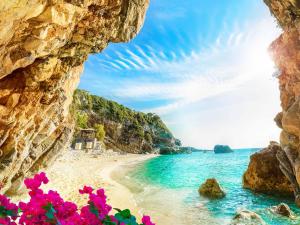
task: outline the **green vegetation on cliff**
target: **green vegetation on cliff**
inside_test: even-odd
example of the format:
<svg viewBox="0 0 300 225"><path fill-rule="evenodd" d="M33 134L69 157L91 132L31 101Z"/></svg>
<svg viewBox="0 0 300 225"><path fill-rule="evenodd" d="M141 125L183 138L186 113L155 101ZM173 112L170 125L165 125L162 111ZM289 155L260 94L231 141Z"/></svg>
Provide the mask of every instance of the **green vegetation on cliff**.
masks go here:
<svg viewBox="0 0 300 225"><path fill-rule="evenodd" d="M137 112L113 101L108 100L99 96L93 95L86 91L78 89L74 94L73 102L71 109L72 114L75 118L77 131L81 128L95 128L100 139L104 139L105 144L109 147L123 151L137 153L151 152L158 151L162 148L171 148L176 150L180 144L180 141L174 138L172 134L157 114L149 113Z"/></svg>

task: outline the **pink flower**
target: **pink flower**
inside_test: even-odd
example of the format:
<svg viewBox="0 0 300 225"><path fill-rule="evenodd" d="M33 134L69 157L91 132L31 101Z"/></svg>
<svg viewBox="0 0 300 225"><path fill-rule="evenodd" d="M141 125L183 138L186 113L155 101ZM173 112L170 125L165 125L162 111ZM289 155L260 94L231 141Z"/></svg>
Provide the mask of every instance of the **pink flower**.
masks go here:
<svg viewBox="0 0 300 225"><path fill-rule="evenodd" d="M142 223L145 225L155 225L155 224L151 222L151 220L149 216L144 215L142 219Z"/></svg>
<svg viewBox="0 0 300 225"><path fill-rule="evenodd" d="M80 194L91 194L93 192L93 188L89 186L84 186L82 190L81 188L79 191Z"/></svg>
<svg viewBox="0 0 300 225"><path fill-rule="evenodd" d="M24 183L29 190L30 199L27 203L19 201L18 206L10 201L6 196L0 194L0 205L2 208L0 222L1 225L16 225L17 220L19 225L66 225L100 225L107 224L107 222L112 222L116 224L125 225L125 223L121 222L114 216L109 214L112 208L106 201L107 197L106 197L104 189L99 189L93 194L93 188L85 185L79 192L82 194L89 194L89 199L86 205L79 210L75 203L66 201L60 196L58 192L51 190L46 193L44 193L40 186L49 182L49 181L44 172L37 174L32 178L25 179ZM150 221L150 217L144 215L143 220L143 225L156 225Z"/></svg>
<svg viewBox="0 0 300 225"><path fill-rule="evenodd" d="M1 218L0 216L0 224L7 225L13 225L17 223L13 222L17 219L18 213L18 208L16 204L10 202L10 198L9 200L6 196L0 194L0 205L2 209L1 211L2 211L1 213L3 217Z"/></svg>

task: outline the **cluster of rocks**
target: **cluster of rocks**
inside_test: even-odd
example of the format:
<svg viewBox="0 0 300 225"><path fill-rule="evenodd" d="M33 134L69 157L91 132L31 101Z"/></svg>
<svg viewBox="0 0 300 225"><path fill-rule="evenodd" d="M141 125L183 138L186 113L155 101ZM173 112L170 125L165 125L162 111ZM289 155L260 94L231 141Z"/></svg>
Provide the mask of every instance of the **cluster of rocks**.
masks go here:
<svg viewBox="0 0 300 225"><path fill-rule="evenodd" d="M266 225L267 223L263 220L261 216L254 212L246 209L242 209L244 210L238 210L231 222L230 225ZM294 213L289 207L287 204L282 203L280 204L272 207L268 209L266 210L268 210L276 216L280 216L291 219L295 219L296 217Z"/></svg>
<svg viewBox="0 0 300 225"><path fill-rule="evenodd" d="M223 198L227 195L226 194L224 190L215 178L209 178L202 184L201 185L198 191L201 196L214 200L215 199L219 199ZM246 209L242 209L244 210L238 210L236 214L233 218L230 224L231 225L267 225L264 221L261 217L261 216L254 212ZM280 203L279 205L271 207L268 210L275 215L285 217L291 219L295 219L296 217L294 213L287 204L283 203Z"/></svg>

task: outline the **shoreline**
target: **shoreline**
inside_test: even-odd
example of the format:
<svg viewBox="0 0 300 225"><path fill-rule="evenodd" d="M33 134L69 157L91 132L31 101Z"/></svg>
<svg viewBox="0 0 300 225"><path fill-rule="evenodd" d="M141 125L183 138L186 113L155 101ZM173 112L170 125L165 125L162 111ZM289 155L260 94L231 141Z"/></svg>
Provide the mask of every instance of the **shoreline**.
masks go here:
<svg viewBox="0 0 300 225"><path fill-rule="evenodd" d="M111 188L106 191L108 198L109 203L115 208L124 209L128 208L137 218L137 220L141 220L143 215L141 210L138 206L136 201L134 198L134 193L125 185L120 182L116 178L115 174L119 172L125 166L135 166L142 162L158 156L154 154L146 155L133 155L129 154L130 158L125 158L112 165L107 167L103 170L101 175L102 179L112 185Z"/></svg>
<svg viewBox="0 0 300 225"><path fill-rule="evenodd" d="M43 185L42 189L46 191L51 189L57 191L66 200L73 201L80 207L84 205L87 201L87 196L80 195L78 191L80 189L85 185L92 186L94 189L103 188L106 194L108 203L114 208L129 209L140 221L142 215L133 196L133 193L125 186L113 179L113 173L123 166L128 166L137 164L144 161L159 156L155 154L142 155L136 154L120 154L113 152L102 153L95 151L87 153L75 150L70 150L65 152L56 159L55 163L42 171L46 173L50 181L47 185ZM12 201L28 200L28 195L26 189L22 187L19 194L12 196Z"/></svg>
<svg viewBox="0 0 300 225"><path fill-rule="evenodd" d="M209 200L203 200L195 204L184 202L188 195L185 189L173 189L167 188L140 180L127 176L130 172L136 170L142 160L118 166L113 170L111 170L111 178L121 186L126 188L129 192L132 199L134 200L135 208L138 208L136 215L150 215L153 222L157 225L175 224L174 223L185 225L195 224L195 222L199 222L199 224L207 225L212 224L220 225L219 221L213 217L204 204Z"/></svg>

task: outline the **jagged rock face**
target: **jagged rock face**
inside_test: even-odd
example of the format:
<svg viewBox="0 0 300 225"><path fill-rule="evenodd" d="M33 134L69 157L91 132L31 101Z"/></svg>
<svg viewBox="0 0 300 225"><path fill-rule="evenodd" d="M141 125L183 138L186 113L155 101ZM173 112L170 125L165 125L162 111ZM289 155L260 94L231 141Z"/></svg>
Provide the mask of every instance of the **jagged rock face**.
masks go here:
<svg viewBox="0 0 300 225"><path fill-rule="evenodd" d="M281 148L278 147L275 154L275 145L272 144L263 151L252 156L248 169L244 176L244 186L253 190L257 191L277 193L287 192L292 187L296 199L296 203L300 206L300 159L299 155L300 151L300 63L300 0L264 0L271 12L275 17L282 28L283 32L278 39L273 42L270 47L275 62L278 68L278 76L280 87L280 96L282 111L275 118L275 122L282 130L280 137L280 142ZM267 174L278 174L278 176L271 176ZM283 172L279 176L279 168ZM287 179L291 185L287 187ZM283 173L286 178L282 177Z"/></svg>
<svg viewBox="0 0 300 225"><path fill-rule="evenodd" d="M280 138L280 141L282 149L277 156L279 160L281 169L291 182L293 184L297 202L300 198L300 190L299 186L300 182L300 160L299 162L300 145L299 141L300 135L300 0L264 0L270 9L271 13L275 16L279 24L282 28L283 32L278 39L273 42L270 48L275 62L279 70L278 76L280 85L281 101L282 111L276 116L275 121L282 130Z"/></svg>
<svg viewBox="0 0 300 225"><path fill-rule="evenodd" d="M142 25L149 0L19 0L1 0L0 5L0 44L0 180L3 191L14 192L25 175L50 162L56 154L68 146L72 136L73 123L68 115L73 93L77 86L83 67L83 63L87 58L88 54L102 51L109 42L119 42L128 41L136 35Z"/></svg>
<svg viewBox="0 0 300 225"><path fill-rule="evenodd" d="M248 168L243 177L243 184L244 188L248 188L257 192L272 194L290 195L293 196L293 189L291 183L283 173L279 167L279 162L276 156L277 153L282 150L279 144L275 142L271 142L268 147L252 155L250 161Z"/></svg>

